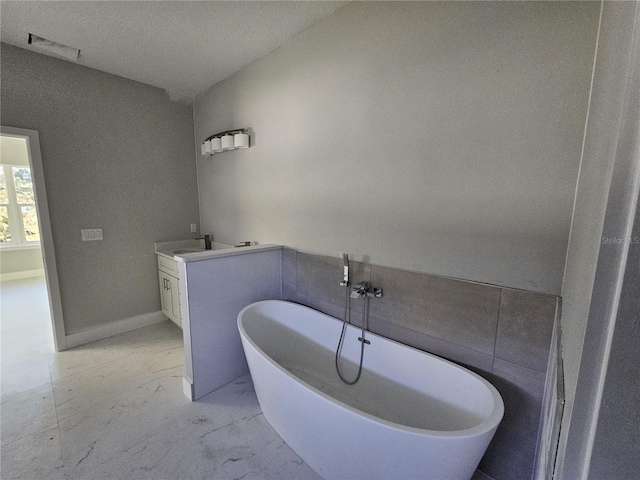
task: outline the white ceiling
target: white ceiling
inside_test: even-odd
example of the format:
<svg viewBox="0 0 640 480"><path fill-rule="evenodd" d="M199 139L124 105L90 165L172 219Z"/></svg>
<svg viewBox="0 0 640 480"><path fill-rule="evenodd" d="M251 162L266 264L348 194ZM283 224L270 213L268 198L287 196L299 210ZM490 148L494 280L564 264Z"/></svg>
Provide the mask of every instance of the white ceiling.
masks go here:
<svg viewBox="0 0 640 480"><path fill-rule="evenodd" d="M347 3L343 1L26 1L2 0L0 4L2 42L43 53L27 44L29 33L63 44L80 49L79 64L165 89L175 95L193 97L286 42L299 32L329 15Z"/></svg>

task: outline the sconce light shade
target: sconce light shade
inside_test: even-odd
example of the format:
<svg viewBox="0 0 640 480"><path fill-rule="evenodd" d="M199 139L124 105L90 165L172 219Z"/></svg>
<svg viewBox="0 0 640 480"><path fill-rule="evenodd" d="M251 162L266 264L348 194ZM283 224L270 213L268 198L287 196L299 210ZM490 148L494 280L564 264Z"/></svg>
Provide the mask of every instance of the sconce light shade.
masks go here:
<svg viewBox="0 0 640 480"><path fill-rule="evenodd" d="M229 130L217 133L208 137L201 146L201 154L204 156L211 156L216 153L237 149L246 149L250 147L250 137L247 128Z"/></svg>
<svg viewBox="0 0 640 480"><path fill-rule="evenodd" d="M232 135L228 134L221 137L222 150L232 150L235 148L234 145L234 140Z"/></svg>
<svg viewBox="0 0 640 480"><path fill-rule="evenodd" d="M249 148L249 135L245 133L238 133L234 135L234 146L235 148L244 149Z"/></svg>
<svg viewBox="0 0 640 480"><path fill-rule="evenodd" d="M218 153L223 151L221 140L221 138L217 137L211 139L211 145L213 153Z"/></svg>

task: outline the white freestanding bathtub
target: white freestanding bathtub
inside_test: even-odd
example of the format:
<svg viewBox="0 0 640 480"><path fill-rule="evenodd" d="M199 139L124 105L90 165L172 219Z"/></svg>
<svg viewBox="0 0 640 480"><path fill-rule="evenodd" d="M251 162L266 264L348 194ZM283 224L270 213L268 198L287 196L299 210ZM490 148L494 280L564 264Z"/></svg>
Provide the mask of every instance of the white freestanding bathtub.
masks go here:
<svg viewBox="0 0 640 480"><path fill-rule="evenodd" d="M300 305L282 301L269 300L248 305L238 314L238 328L260 406L267 420L290 447L324 479L430 479L435 480L470 479L491 440L504 412L502 399L494 387L478 375L443 359L368 332L365 337L372 342L365 346L363 368L360 381L351 387L343 383L336 374L334 357L342 326L341 321ZM349 325L342 354L341 370L348 379L355 378L360 355L359 329Z"/></svg>

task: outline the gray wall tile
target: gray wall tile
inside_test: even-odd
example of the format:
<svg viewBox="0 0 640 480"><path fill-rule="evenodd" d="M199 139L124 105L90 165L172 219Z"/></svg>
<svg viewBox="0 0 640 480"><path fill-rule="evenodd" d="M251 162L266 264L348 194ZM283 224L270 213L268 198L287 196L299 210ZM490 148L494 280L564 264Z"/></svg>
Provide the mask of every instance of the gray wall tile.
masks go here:
<svg viewBox="0 0 640 480"><path fill-rule="evenodd" d="M350 306L351 306L350 313L350 323L360 328L364 319L363 310L363 304L364 300L360 299L356 300L351 299ZM369 316L367 329L372 330L371 323L372 316Z"/></svg>
<svg viewBox="0 0 640 480"><path fill-rule="evenodd" d="M556 298L412 272L351 262L352 285L362 280L384 289L384 297L370 299L369 330L385 337L437 355L464 366L488 379L498 388L505 402L505 415L498 432L483 460L480 469L497 480L530 478L533 467L550 337L554 319ZM305 305L339 319L343 319L346 292L339 284L342 277L342 259L284 250L283 254L282 285L283 298ZM351 300L351 322L357 326L361 325L364 300Z"/></svg>
<svg viewBox="0 0 640 480"><path fill-rule="evenodd" d="M282 288L282 299L288 301L297 302L297 293L296 286L289 283L284 283L283 281Z"/></svg>
<svg viewBox="0 0 640 480"><path fill-rule="evenodd" d="M413 347L439 356L464 366L488 379L491 377L493 357L473 350L438 339L374 317L370 317L369 322L370 330L375 333Z"/></svg>
<svg viewBox="0 0 640 480"><path fill-rule="evenodd" d="M531 438L536 441L540 419L545 379L545 374L537 371L495 358L494 362L492 383L499 390L505 405L505 411L501 426L525 438Z"/></svg>
<svg viewBox="0 0 640 480"><path fill-rule="evenodd" d="M496 480L527 480L531 479L533 471L533 461L535 454L535 439L525 439L511 432L504 428L499 427L478 468L482 472Z"/></svg>
<svg viewBox="0 0 640 480"><path fill-rule="evenodd" d="M344 307L346 290L339 284L343 277L343 263L342 258L298 253L297 258L297 285L298 293L310 297ZM370 266L360 262L350 262L350 269L351 283L355 284L361 281L370 281ZM361 302L352 302L352 308L359 310Z"/></svg>
<svg viewBox="0 0 640 480"><path fill-rule="evenodd" d="M496 342L495 357L542 372L546 371L557 302L557 298L509 289L503 289L502 294Z"/></svg>
<svg viewBox="0 0 640 480"><path fill-rule="evenodd" d="M371 266L371 276L373 285L384 289L384 296L371 304L371 314L376 317L428 335L488 354L493 356L498 316L500 296L499 288L467 282L377 266Z"/></svg>
<svg viewBox="0 0 640 480"><path fill-rule="evenodd" d="M282 273L283 283L287 283L291 284L295 287L297 280L297 252L294 250L286 247L282 249Z"/></svg>
<svg viewBox="0 0 640 480"><path fill-rule="evenodd" d="M329 302L326 302L322 300L312 297L298 293L296 302L314 309L338 319L342 320L344 316L344 308Z"/></svg>

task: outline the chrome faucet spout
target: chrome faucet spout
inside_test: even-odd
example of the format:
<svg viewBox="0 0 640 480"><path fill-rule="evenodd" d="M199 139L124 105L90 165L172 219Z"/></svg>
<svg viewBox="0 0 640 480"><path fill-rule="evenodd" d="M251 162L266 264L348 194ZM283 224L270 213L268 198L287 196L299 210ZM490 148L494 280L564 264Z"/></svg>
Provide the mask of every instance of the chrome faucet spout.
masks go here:
<svg viewBox="0 0 640 480"><path fill-rule="evenodd" d="M207 250L211 250L212 248L212 240L211 235L207 234L194 238L198 240L204 239L205 243L205 249Z"/></svg>
<svg viewBox="0 0 640 480"><path fill-rule="evenodd" d="M361 282L354 286L351 294L351 298L355 298L354 299L366 296L368 291L368 283L366 282Z"/></svg>
<svg viewBox="0 0 640 480"><path fill-rule="evenodd" d="M383 291L381 288L377 288L371 287L368 282L361 282L354 286L351 294L351 298L352 298L371 297L379 298L383 296Z"/></svg>

